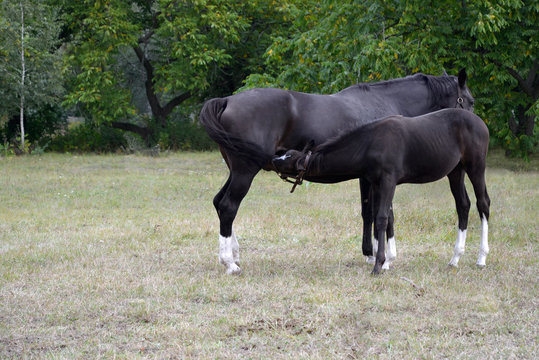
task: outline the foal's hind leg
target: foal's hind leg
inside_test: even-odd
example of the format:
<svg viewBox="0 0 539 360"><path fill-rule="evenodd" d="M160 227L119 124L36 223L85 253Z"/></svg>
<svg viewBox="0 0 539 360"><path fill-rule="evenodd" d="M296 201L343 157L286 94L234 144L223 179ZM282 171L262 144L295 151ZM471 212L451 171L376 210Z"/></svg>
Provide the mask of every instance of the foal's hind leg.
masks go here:
<svg viewBox="0 0 539 360"><path fill-rule="evenodd" d="M453 256L449 264L450 266L457 267L461 256L464 254L468 219L470 206L470 201L466 189L464 181L465 172L460 163L448 176L451 190L455 200L458 217L458 233Z"/></svg>
<svg viewBox="0 0 539 360"><path fill-rule="evenodd" d="M371 234L373 223L373 205L371 185L366 179L360 179L361 210L361 214L363 222L362 248L362 252L365 257L368 264L375 264L375 254L377 250L377 240L375 244L371 238Z"/></svg>
<svg viewBox="0 0 539 360"><path fill-rule="evenodd" d="M481 240L478 258L476 265L480 267L486 266L486 258L489 252L488 237L488 225L490 205L490 199L487 190L485 180L485 167L484 161L468 173L468 174L473 186L477 201L477 207L481 221Z"/></svg>

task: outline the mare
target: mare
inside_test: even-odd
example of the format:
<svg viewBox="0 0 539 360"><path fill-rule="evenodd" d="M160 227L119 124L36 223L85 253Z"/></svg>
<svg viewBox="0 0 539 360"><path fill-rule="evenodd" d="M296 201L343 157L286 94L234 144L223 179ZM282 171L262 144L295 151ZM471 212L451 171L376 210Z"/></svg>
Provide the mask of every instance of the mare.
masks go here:
<svg viewBox="0 0 539 360"><path fill-rule="evenodd" d="M270 88L254 89L226 97L208 100L201 110L200 119L208 134L219 146L222 155L230 171L228 179L213 200L220 222L219 247L219 260L226 268L227 274L237 274L241 272L239 265L239 246L232 226L241 202L247 193L255 176L261 169L273 170L271 160L275 154L281 155L288 149L301 150L311 139L319 144L347 129L351 129L389 115L417 116L444 108L462 107L473 111L474 100L466 85L466 73L463 68L456 76L433 76L421 74L375 83L357 84L331 95L317 95ZM370 184L362 179L360 183L363 225L363 255L372 257L373 252L371 239L372 219L370 200ZM394 231L390 226L388 233Z"/></svg>
<svg viewBox="0 0 539 360"><path fill-rule="evenodd" d="M486 158L489 140L489 132L483 120L471 112L461 109L444 109L432 113L412 118L392 116L360 127L328 141L318 146L311 151L307 148L302 151L290 150L281 156L275 156L272 162L276 171L291 176L299 176L313 182L332 183L358 178L363 178L369 181L372 187L375 237L379 240L373 274L379 274L386 261L384 235L396 186L402 183L426 183L436 181L447 175L455 201L458 217L458 234L453 256L449 264L455 267L464 251L470 202L464 183L465 172L471 181L477 200L477 206L482 224L481 241L477 266L484 266L488 250L488 225L490 202L485 183Z"/></svg>

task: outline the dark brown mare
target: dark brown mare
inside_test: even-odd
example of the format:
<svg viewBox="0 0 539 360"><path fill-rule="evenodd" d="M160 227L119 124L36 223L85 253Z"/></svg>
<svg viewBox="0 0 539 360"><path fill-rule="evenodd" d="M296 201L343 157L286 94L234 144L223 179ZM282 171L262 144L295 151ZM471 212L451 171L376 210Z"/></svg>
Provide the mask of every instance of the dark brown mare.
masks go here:
<svg viewBox="0 0 539 360"><path fill-rule="evenodd" d="M393 116L365 125L316 147L311 152L308 148L303 151L290 150L280 157L274 157L273 164L277 172L291 176L301 176L312 182L333 183L358 178L363 178L369 181L372 187L375 236L379 241L373 273L378 275L386 260L384 235L387 227L393 196L397 185L403 183L423 183L432 182L448 176L452 193L455 199L458 218L458 234L453 257L449 264L456 267L464 249L470 203L464 183L465 172L471 181L477 200L477 206L482 223L481 243L477 265L484 266L488 250L488 225L490 201L485 184L485 165L489 139L489 132L483 120L471 112L460 109L445 109L436 112L412 118ZM388 248L395 245L388 243Z"/></svg>
<svg viewBox="0 0 539 360"><path fill-rule="evenodd" d="M457 77L444 75L439 77L419 74L403 78L376 83L358 84L332 95L316 95L276 89L254 89L223 98L212 99L206 102L200 114L200 120L210 137L218 143L223 157L230 171L228 179L213 201L220 220L219 259L230 274L239 273L239 247L232 226L241 202L247 193L255 176L261 169L272 170L271 159L275 154L282 155L288 149L302 149L311 139L319 144L347 129L351 129L389 115L399 114L407 116L416 116L444 108L462 107L466 109L473 109L473 99L466 85L466 73L462 69ZM371 237L372 215L369 203L370 183L361 179L361 194L363 225L363 254L370 257L373 253Z"/></svg>

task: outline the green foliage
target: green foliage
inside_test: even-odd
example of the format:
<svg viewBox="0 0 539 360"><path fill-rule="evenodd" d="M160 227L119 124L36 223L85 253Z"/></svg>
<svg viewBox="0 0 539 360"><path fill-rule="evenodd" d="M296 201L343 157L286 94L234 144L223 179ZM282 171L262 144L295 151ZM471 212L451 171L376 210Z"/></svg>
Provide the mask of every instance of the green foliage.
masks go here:
<svg viewBox="0 0 539 360"><path fill-rule="evenodd" d="M25 114L35 113L47 106L53 106L58 103L63 91L60 73L60 63L59 40L60 24L57 20L57 10L41 0L5 0L0 3L0 64L0 116L12 117L20 113L21 97L24 97L24 110ZM25 76L24 85L21 80L22 74L22 48L21 34L22 30L21 7L24 11L24 54ZM31 132L33 118L26 120ZM41 134L34 135L30 133L30 137L35 141Z"/></svg>
<svg viewBox="0 0 539 360"><path fill-rule="evenodd" d="M442 0L437 2L368 0L364 2L326 0L319 2L307 2L294 13L291 31L287 36L277 36L266 52L265 68L247 77L244 88L275 86L309 92L332 93L359 81L373 81L408 75L418 72L440 75L444 69L455 75L459 68L467 68L470 77L469 86L477 100L476 112L486 120L492 133L499 143L519 154L524 154L534 149L538 141L535 126L538 113L539 64L537 57L539 53L539 6L537 2L523 2L519 0L491 0L469 1Z"/></svg>
<svg viewBox="0 0 539 360"><path fill-rule="evenodd" d="M73 124L64 134L60 135L53 138L48 145L47 150L55 152L86 152L103 153L116 152L126 147L127 143L122 131L102 125L96 125L89 123Z"/></svg>
<svg viewBox="0 0 539 360"><path fill-rule="evenodd" d="M27 115L26 118L26 124L25 126L28 132L28 140L32 143L39 145L45 145L57 134L64 130L67 126L67 117L62 108L48 104L46 104L37 111Z"/></svg>
<svg viewBox="0 0 539 360"><path fill-rule="evenodd" d="M130 104L131 96L128 89L121 86L120 78L115 72L114 66L118 61L117 54L122 48L136 44L139 27L130 21L131 7L129 3L124 1L97 1L68 2L63 3L63 15L65 24L73 34L73 38L68 45L68 50L64 60L63 74L68 80L68 94L64 103L67 107L81 104L99 122L111 121L121 118L135 111Z"/></svg>
<svg viewBox="0 0 539 360"><path fill-rule="evenodd" d="M213 150L218 149L216 145L208 136L204 129L196 122L180 120L170 122L168 127L160 132L158 143L161 150L168 150L179 151L177 150L187 151L191 150L198 151Z"/></svg>
<svg viewBox="0 0 539 360"><path fill-rule="evenodd" d="M96 122L103 123L118 120L124 120L134 116L142 115L133 102L133 96L137 89L131 84L126 71L128 67L136 69L143 78L151 78L151 88L145 87L154 116L158 116L157 107L163 110L171 99L188 92L195 94L202 93L213 85L217 68L230 62L232 58L228 51L240 38L240 32L247 27L247 21L238 14L239 4L219 0L175 1L166 0L154 1L117 1L103 1L63 2L64 17L73 35L65 61L65 75L74 75L70 84L70 90L65 103L67 107L82 104Z"/></svg>

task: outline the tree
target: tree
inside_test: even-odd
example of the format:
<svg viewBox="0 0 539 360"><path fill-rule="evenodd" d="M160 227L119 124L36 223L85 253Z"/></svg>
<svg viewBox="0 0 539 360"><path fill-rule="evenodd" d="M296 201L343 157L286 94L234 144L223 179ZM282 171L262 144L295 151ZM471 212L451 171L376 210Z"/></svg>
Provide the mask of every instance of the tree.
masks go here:
<svg viewBox="0 0 539 360"><path fill-rule="evenodd" d="M190 102L198 104L208 97L228 94L237 88L249 69L253 68L258 62L251 59L261 55L270 43L268 32L274 30L268 25L276 22L271 17L277 10L261 13L261 9L269 9L270 0L251 1L246 3L217 0L191 0L185 1L159 0L105 0L75 2L64 0L60 2L68 31L68 52L65 63L65 75L70 78L69 91L65 104L69 106L79 105L97 122L137 133L149 142L161 128L167 127L171 115L180 105L184 106ZM143 105L139 102L140 86L145 97ZM136 81L133 73L143 77L143 82ZM155 127L148 122L148 112Z"/></svg>
<svg viewBox="0 0 539 360"><path fill-rule="evenodd" d="M287 37L277 37L267 51L264 71L253 74L246 80L246 87L267 86L278 86L302 91L333 92L359 81L370 81L408 75L419 71L432 74L455 73L462 67L467 68L470 75L470 86L477 100L476 112L487 121L492 134L509 150L524 155L531 151L538 142L536 122L539 111L538 99L539 89L538 61L539 47L539 3L516 0L482 0L476 1L458 0L425 1L421 0L399 1L370 0L363 2L325 0L304 6L294 18L294 32Z"/></svg>
<svg viewBox="0 0 539 360"><path fill-rule="evenodd" d="M42 105L53 102L60 96L62 89L59 79L59 62L58 41L59 27L56 21L56 11L41 0L4 0L0 5L0 41L3 45L0 54L0 90L3 100L0 104L0 113L14 119L14 114L18 109L21 151L25 152L25 114L29 111L36 111Z"/></svg>

